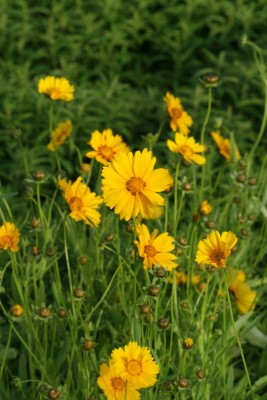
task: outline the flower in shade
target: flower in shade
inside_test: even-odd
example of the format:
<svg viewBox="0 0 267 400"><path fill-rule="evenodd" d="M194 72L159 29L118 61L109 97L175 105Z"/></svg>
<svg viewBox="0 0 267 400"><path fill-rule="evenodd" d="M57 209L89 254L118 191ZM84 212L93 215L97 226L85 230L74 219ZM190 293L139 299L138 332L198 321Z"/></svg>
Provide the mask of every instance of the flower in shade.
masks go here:
<svg viewBox="0 0 267 400"><path fill-rule="evenodd" d="M167 92L164 98L164 100L167 106L167 110L169 114L171 119L170 124L171 129L175 132L179 131L183 134L187 135L189 133L189 129L192 125L193 121L190 115L185 111L184 110L181 102L179 98L173 96L171 93Z"/></svg>
<svg viewBox="0 0 267 400"><path fill-rule="evenodd" d="M53 152L57 150L57 148L64 144L68 137L71 135L72 131L72 124L70 120L66 120L66 121L59 123L55 129L51 133L51 139L47 146L48 149Z"/></svg>
<svg viewBox="0 0 267 400"><path fill-rule="evenodd" d="M121 219L129 220L138 216L145 218L151 218L155 217L155 208L164 205L164 198L157 192L162 192L168 189L172 183L172 179L167 169L162 168L154 169L156 158L152 156L152 152L145 149L142 152L138 151L134 154L131 152L127 153L121 152L115 155L113 160L107 165L103 167L102 174L103 178L102 185L103 197L107 206L114 210L116 214L119 214Z"/></svg>
<svg viewBox="0 0 267 400"><path fill-rule="evenodd" d="M119 348L113 350L111 355L114 362L114 366L117 373L122 379L132 384L137 388L146 388L152 386L156 383L157 379L156 375L159 373L160 369L158 365L154 360L148 348L139 346L136 342L130 342L123 348Z"/></svg>
<svg viewBox="0 0 267 400"><path fill-rule="evenodd" d="M65 78L60 78L52 76L47 76L47 77L40 79L38 83L38 92L44 94L49 97L53 100L58 100L69 101L73 100L74 96L73 94L75 89L74 90L74 86L70 85L69 81Z"/></svg>
<svg viewBox="0 0 267 400"><path fill-rule="evenodd" d="M171 140L167 140L167 145L170 150L175 153L178 153L182 155L184 159L191 163L194 162L197 164L201 165L206 163L206 160L204 156L197 154L202 152L205 151L205 146L198 143L197 143L193 137L187 137L181 133L176 133L175 136L175 142Z"/></svg>
<svg viewBox="0 0 267 400"><path fill-rule="evenodd" d="M93 225L97 226L100 222L100 214L97 210L98 206L102 203L102 199L93 192L91 192L89 188L86 184L82 183L82 177L78 177L74 183L70 181L68 182L64 179L60 179L58 183L60 187L63 191L63 196L68 204L70 209L70 216L76 221L82 221L91 226Z"/></svg>
<svg viewBox="0 0 267 400"><path fill-rule="evenodd" d="M251 290L251 289L245 281L246 280L246 276L244 272L240 270L233 269L228 277L229 286L229 290L233 293L236 303L238 309L241 314L244 314L254 309L255 305L256 297L257 297L256 292Z"/></svg>
<svg viewBox="0 0 267 400"><path fill-rule="evenodd" d="M235 144L235 147L232 152L230 140L221 136L220 131L215 131L211 133L211 135L216 144L217 147L221 155L223 155L227 161L230 161L234 155L234 157L237 161L238 160L241 158L240 154ZM230 153L233 152L233 154Z"/></svg>
<svg viewBox="0 0 267 400"><path fill-rule="evenodd" d="M220 234L218 231L212 231L207 238L199 242L195 261L199 264L210 264L218 268L222 268L226 267L226 262L231 253L231 250L235 245L237 241L237 237L231 231Z"/></svg>
<svg viewBox="0 0 267 400"><path fill-rule="evenodd" d="M200 206L200 210L199 208L201 214L206 216L210 214L212 210L212 206L209 204L207 200L203 200Z"/></svg>
<svg viewBox="0 0 267 400"><path fill-rule="evenodd" d="M160 266L164 267L170 270L177 267L177 263L175 261L177 260L176 255L169 253L174 250L174 238L170 236L167 232L158 235L158 230L155 229L151 235L146 225L142 224L143 225L138 225L136 230L139 241L135 240L134 243L138 248L139 256L144 259L144 269L152 269L152 266L160 264Z"/></svg>
<svg viewBox="0 0 267 400"><path fill-rule="evenodd" d="M97 380L98 385L102 389L108 400L124 400L125 398L133 400L140 400L140 393L136 389L136 388L132 383L125 380L120 377L116 372L114 366L114 362L110 360L109 365L104 363L100 365L100 375Z"/></svg>
<svg viewBox="0 0 267 400"><path fill-rule="evenodd" d="M97 131L93 131L91 139L88 143L94 150L86 153L87 158L95 158L98 162L102 164L107 165L109 161L113 160L115 155L116 154L121 151L127 153L130 151L128 147L122 140L121 135L113 135L112 129L107 129L102 132Z"/></svg>
<svg viewBox="0 0 267 400"><path fill-rule="evenodd" d="M15 224L8 222L4 221L2 226L0 226L0 249L4 250L5 251L9 249L13 252L17 252L19 249L18 244L20 240L20 233L18 229L16 228Z"/></svg>

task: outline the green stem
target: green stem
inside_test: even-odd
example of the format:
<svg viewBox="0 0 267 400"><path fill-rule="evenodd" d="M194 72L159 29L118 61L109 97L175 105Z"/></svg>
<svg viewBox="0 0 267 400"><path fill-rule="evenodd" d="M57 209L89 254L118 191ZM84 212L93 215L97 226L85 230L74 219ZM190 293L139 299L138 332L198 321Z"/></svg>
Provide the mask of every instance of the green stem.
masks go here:
<svg viewBox="0 0 267 400"><path fill-rule="evenodd" d="M209 87L208 90L208 106L206 115L202 128L201 133L201 137L200 142L203 146L204 144L206 128L210 117L211 112L212 98L212 87ZM205 171L205 163L202 167L201 185L200 190L200 201L202 198L202 196L204 188L205 176L206 176Z"/></svg>
<svg viewBox="0 0 267 400"><path fill-rule="evenodd" d="M53 101L50 102L49 118L49 128L50 136L53 130Z"/></svg>
<svg viewBox="0 0 267 400"><path fill-rule="evenodd" d="M174 223L173 229L173 233L174 239L176 236L177 222L177 218L178 200L178 176L180 164L180 158L178 162L177 162L175 174L174 189L174 216L173 221L174 219L173 225Z"/></svg>
<svg viewBox="0 0 267 400"><path fill-rule="evenodd" d="M66 233L66 219L65 219L63 227L64 235L64 249L66 262L67 266L67 270L69 283L70 292L72 308L74 320L76 321L76 311L73 296L73 287L71 273L69 257L68 253L68 249Z"/></svg>
<svg viewBox="0 0 267 400"><path fill-rule="evenodd" d="M233 328L238 345L243 363L247 379L251 394L251 399L254 400L254 394L250 379L250 378L246 362L241 344L239 338L238 333L236 328L232 310L231 302L229 292L227 279L225 271L223 270L224 281L226 289L227 298L229 307L230 315Z"/></svg>

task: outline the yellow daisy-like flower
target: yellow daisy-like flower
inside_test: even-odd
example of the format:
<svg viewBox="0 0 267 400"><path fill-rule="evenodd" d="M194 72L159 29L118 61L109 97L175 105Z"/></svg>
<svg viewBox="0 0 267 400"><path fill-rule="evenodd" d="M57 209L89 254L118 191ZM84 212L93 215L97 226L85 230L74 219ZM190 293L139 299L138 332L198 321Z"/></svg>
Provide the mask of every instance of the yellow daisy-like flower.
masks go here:
<svg viewBox="0 0 267 400"><path fill-rule="evenodd" d="M88 143L95 151L90 151L86 153L86 157L90 158L94 158L100 163L106 165L108 164L108 162L113 160L115 155L116 154L121 151L126 152L124 153L129 153L130 150L126 144L122 140L121 135L113 135L112 129L108 129L101 132L97 131L93 131L91 139Z"/></svg>
<svg viewBox="0 0 267 400"><path fill-rule="evenodd" d="M162 192L170 187L172 183L172 179L167 169L160 168L153 170L157 158L152 157L152 152L145 149L141 152L137 151L133 156L132 152L127 153L121 152L114 156L114 160L110 162L108 166L104 166L102 172L103 179L102 186L104 200L107 206L114 210L116 214L119 214L121 219L129 220L130 218L134 218L139 215L144 218L153 218L155 215L155 208L164 205L164 198L157 192Z"/></svg>
<svg viewBox="0 0 267 400"><path fill-rule="evenodd" d="M241 314L244 314L254 309L255 307L256 296L257 296L255 291L252 291L246 282L239 282L234 291L234 295L236 303L236 305L238 309Z"/></svg>
<svg viewBox="0 0 267 400"><path fill-rule="evenodd" d="M160 369L156 362L154 361L149 349L148 348L139 346L136 342L130 342L123 348L119 348L113 350L111 355L114 362L114 366L116 371L121 378L132 384L137 388L146 388L152 386L156 383L157 379L156 375L159 373Z"/></svg>
<svg viewBox="0 0 267 400"><path fill-rule="evenodd" d="M237 237L231 231L220 234L218 231L212 231L207 238L199 242L195 261L199 264L209 264L213 265L218 268L222 268L226 267L226 259L231 255L231 250L235 245L237 241Z"/></svg>
<svg viewBox="0 0 267 400"><path fill-rule="evenodd" d="M203 200L200 206L200 210L199 208L201 214L206 216L210 214L212 210L212 206L209 204L207 200Z"/></svg>
<svg viewBox="0 0 267 400"><path fill-rule="evenodd" d="M5 251L9 249L13 252L17 252L19 249L18 244L20 240L20 233L18 229L16 228L15 224L8 222L5 221L1 227L0 228L0 249L4 250Z"/></svg>
<svg viewBox="0 0 267 400"><path fill-rule="evenodd" d="M73 94L75 89L74 90L74 86L70 85L69 81L65 78L59 78L52 76L47 76L47 77L40 79L38 83L38 92L46 95L52 99L53 100L58 100L69 101L73 100L74 96Z"/></svg>
<svg viewBox="0 0 267 400"><path fill-rule="evenodd" d="M254 309L255 308L256 292L252 291L245 281L246 277L245 273L241 270L233 269L228 277L229 289L234 295L237 307L240 313L244 314Z"/></svg>
<svg viewBox="0 0 267 400"><path fill-rule="evenodd" d="M182 155L184 159L191 163L194 162L197 164L202 165L206 163L206 161L205 157L198 154L196 153L200 153L204 151L205 151L205 146L195 142L195 139L192 137L187 137L181 133L176 133L175 136L175 142L174 142L170 140L167 141L167 145L170 150L175 153L178 153Z"/></svg>
<svg viewBox="0 0 267 400"><path fill-rule="evenodd" d="M160 266L164 267L170 270L177 267L178 264L175 262L177 260L176 256L170 253L170 252L174 250L174 238L170 236L167 232L158 235L158 230L155 229L151 235L150 234L146 225L143 224L138 226L136 230L139 241L135 240L134 243L137 246L140 257L144 258L144 269L152 269L152 266L160 264Z"/></svg>
<svg viewBox="0 0 267 400"><path fill-rule="evenodd" d="M230 140L225 138L221 136L220 131L215 131L211 133L211 135L216 144L217 147L221 155L223 155L226 160L229 161L231 160L231 147ZM237 148L235 148L235 153L234 151L235 157L235 159L239 160L241 157L239 152Z"/></svg>
<svg viewBox="0 0 267 400"><path fill-rule="evenodd" d="M53 152L57 150L57 148L64 144L68 137L71 135L72 131L72 123L70 120L66 120L66 121L59 123L56 128L52 131L51 135L51 139L47 146L48 149Z"/></svg>
<svg viewBox="0 0 267 400"><path fill-rule="evenodd" d="M133 400L140 400L140 393L137 391L135 386L131 382L127 382L126 386L126 380L122 379L116 372L114 366L114 362L110 361L109 364L101 364L100 369L100 375L97 380L98 385L102 389L108 400L124 400L125 398ZM126 397L125 397L125 389L126 391Z"/></svg>
<svg viewBox="0 0 267 400"><path fill-rule="evenodd" d="M68 182L64 179L59 180L58 183L63 191L63 195L70 208L70 217L77 221L81 220L90 226L95 225L95 226L99 225L101 214L96 210L102 202L101 197L90 191L89 187L82 182L82 177L78 177L74 183L70 181Z"/></svg>
<svg viewBox="0 0 267 400"><path fill-rule="evenodd" d="M193 121L191 117L188 113L184 111L183 107L179 98L173 96L171 93L167 92L164 98L165 104L166 102L168 112L171 118L170 125L171 129L175 132L179 131L183 134L187 135L189 133L189 129L192 125Z"/></svg>

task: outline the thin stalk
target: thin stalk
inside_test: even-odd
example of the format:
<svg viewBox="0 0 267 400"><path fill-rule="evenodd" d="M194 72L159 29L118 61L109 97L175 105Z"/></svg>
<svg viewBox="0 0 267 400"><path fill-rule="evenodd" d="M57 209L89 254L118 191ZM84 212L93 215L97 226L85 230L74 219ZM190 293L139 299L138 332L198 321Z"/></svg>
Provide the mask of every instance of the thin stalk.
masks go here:
<svg viewBox="0 0 267 400"><path fill-rule="evenodd" d="M175 174L174 189L174 212L173 233L174 239L176 236L177 222L177 218L178 200L178 176L180 164L180 158L178 162L177 162Z"/></svg>
<svg viewBox="0 0 267 400"><path fill-rule="evenodd" d="M229 307L230 315L233 328L237 342L240 352L246 375L249 387L251 394L251 399L253 400L255 399L253 389L251 383L249 374L247 366L242 347L240 342L233 315L231 302L229 292L227 279L225 271L223 270L224 281L226 289L227 298Z"/></svg>
<svg viewBox="0 0 267 400"><path fill-rule="evenodd" d="M204 144L206 128L210 117L211 112L212 100L212 87L209 87L208 90L208 104L206 116L202 127L201 134L200 142L203 146ZM205 179L206 174L205 173L205 163L202 167L201 185L200 190L200 199L202 199L203 192Z"/></svg>

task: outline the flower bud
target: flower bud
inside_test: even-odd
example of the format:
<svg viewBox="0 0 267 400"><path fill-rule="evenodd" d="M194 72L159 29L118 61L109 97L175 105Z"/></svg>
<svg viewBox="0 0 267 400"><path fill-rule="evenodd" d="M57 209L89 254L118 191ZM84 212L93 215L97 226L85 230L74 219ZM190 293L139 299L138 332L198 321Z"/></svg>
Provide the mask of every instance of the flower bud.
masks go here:
<svg viewBox="0 0 267 400"><path fill-rule="evenodd" d="M160 292L160 288L158 286L152 285L150 287L149 285L148 291L148 295L152 296L153 297L154 297L158 296Z"/></svg>
<svg viewBox="0 0 267 400"><path fill-rule="evenodd" d="M10 383L10 385L14 388L19 391L20 389L21 391L21 381L18 377L14 377Z"/></svg>
<svg viewBox="0 0 267 400"><path fill-rule="evenodd" d="M13 317L18 318L22 316L24 312L23 308L18 304L17 304L10 306L10 313Z"/></svg>
<svg viewBox="0 0 267 400"><path fill-rule="evenodd" d="M51 257L55 254L56 250L54 247L48 247L46 250L46 255L50 257Z"/></svg>
<svg viewBox="0 0 267 400"><path fill-rule="evenodd" d="M111 242L112 242L114 238L114 234L111 232L110 232L106 234L105 239L106 241Z"/></svg>
<svg viewBox="0 0 267 400"><path fill-rule="evenodd" d="M56 312L57 317L61 319L66 318L68 315L68 310L65 308L58 308Z"/></svg>
<svg viewBox="0 0 267 400"><path fill-rule="evenodd" d="M41 170L36 170L38 171L34 171L32 174L33 179L37 182L42 182L45 178L45 173Z"/></svg>
<svg viewBox="0 0 267 400"><path fill-rule="evenodd" d="M220 78L217 75L213 74L210 73L205 75L200 78L199 79L200 83L205 87L207 88L210 87L217 87L221 82Z"/></svg>
<svg viewBox="0 0 267 400"><path fill-rule="evenodd" d="M79 264L83 266L87 265L89 260L87 256L81 256L79 259Z"/></svg>
<svg viewBox="0 0 267 400"><path fill-rule="evenodd" d="M201 380L205 379L206 375L204 370L200 369L196 371L196 377L200 380Z"/></svg>
<svg viewBox="0 0 267 400"><path fill-rule="evenodd" d="M39 317L46 319L47 318L51 315L51 309L47 307L41 307L40 309L39 307L38 313Z"/></svg>
<svg viewBox="0 0 267 400"><path fill-rule="evenodd" d="M43 383L39 385L37 390L38 390L39 393L46 393L48 389L46 384L43 384Z"/></svg>
<svg viewBox="0 0 267 400"><path fill-rule="evenodd" d="M40 225L40 219L38 218L33 217L32 221L30 223L30 227L33 229L35 229L39 227Z"/></svg>
<svg viewBox="0 0 267 400"><path fill-rule="evenodd" d="M178 380L178 386L183 389L188 388L190 383L189 384L189 380L188 379L184 377L180 377Z"/></svg>
<svg viewBox="0 0 267 400"><path fill-rule="evenodd" d="M61 394L58 389L54 388L51 388L48 392L48 398L51 400L56 400L60 398Z"/></svg>
<svg viewBox="0 0 267 400"><path fill-rule="evenodd" d="M193 187L192 183L188 182L184 182L181 187L182 187L182 190L186 192L190 192L191 191Z"/></svg>
<svg viewBox="0 0 267 400"><path fill-rule="evenodd" d="M183 347L185 350L189 350L192 349L193 345L194 347L194 341L193 339L188 337L187 339L186 337L183 341Z"/></svg>
<svg viewBox="0 0 267 400"><path fill-rule="evenodd" d="M32 187L28 185L24 185L24 186L21 193L22 197L26 199L31 199L33 197L34 193L34 191Z"/></svg>
<svg viewBox="0 0 267 400"><path fill-rule="evenodd" d="M164 278L166 276L166 272L165 268L161 267L158 267L155 271L155 273L156 277L160 278Z"/></svg>
<svg viewBox="0 0 267 400"><path fill-rule="evenodd" d="M171 380L167 380L163 382L162 387L163 392L171 392L173 389L173 384Z"/></svg>
<svg viewBox="0 0 267 400"><path fill-rule="evenodd" d="M90 339L84 339L83 343L82 344L83 349L87 351L88 351L92 350L95 346L95 343Z"/></svg>
<svg viewBox="0 0 267 400"><path fill-rule="evenodd" d="M34 256L36 256L40 254L40 250L39 247L35 246L34 245L31 249L31 254Z"/></svg>
<svg viewBox="0 0 267 400"><path fill-rule="evenodd" d="M236 176L236 181L239 183L244 183L246 180L246 175L243 173L241 173Z"/></svg>
<svg viewBox="0 0 267 400"><path fill-rule="evenodd" d="M249 177L248 180L248 184L251 186L255 186L257 183L257 178L255 177Z"/></svg>
<svg viewBox="0 0 267 400"><path fill-rule="evenodd" d="M75 288L77 289L74 289L73 293L74 297L80 299L84 297L85 293L85 291L84 290L80 288Z"/></svg>
<svg viewBox="0 0 267 400"><path fill-rule="evenodd" d="M151 310L149 305L147 304L143 304L139 306L139 310L140 314L144 315L149 314Z"/></svg>
<svg viewBox="0 0 267 400"><path fill-rule="evenodd" d="M126 228L127 232L133 232L135 228L134 223L130 221L130 222L127 223Z"/></svg>
<svg viewBox="0 0 267 400"><path fill-rule="evenodd" d="M169 319L167 318L161 318L157 321L159 322L157 323L159 328L163 329L167 329L169 325Z"/></svg>
<svg viewBox="0 0 267 400"><path fill-rule="evenodd" d="M178 243L182 246L187 246L188 243L186 238L182 237L178 237L177 239Z"/></svg>
<svg viewBox="0 0 267 400"><path fill-rule="evenodd" d="M206 227L211 230L215 228L216 226L216 224L214 220L208 220L205 224Z"/></svg>
<svg viewBox="0 0 267 400"><path fill-rule="evenodd" d="M249 229L245 228L242 228L240 231L241 235L244 237L250 236L249 235Z"/></svg>

